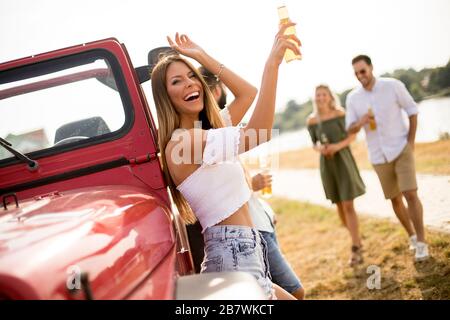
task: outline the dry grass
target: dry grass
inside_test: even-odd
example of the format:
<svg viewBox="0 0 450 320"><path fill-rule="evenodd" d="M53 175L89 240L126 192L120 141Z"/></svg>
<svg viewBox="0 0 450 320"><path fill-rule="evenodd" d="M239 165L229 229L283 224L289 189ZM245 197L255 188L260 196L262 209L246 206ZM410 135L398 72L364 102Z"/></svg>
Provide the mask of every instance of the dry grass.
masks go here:
<svg viewBox="0 0 450 320"><path fill-rule="evenodd" d="M426 262L414 263L413 255L408 249L408 240L406 234L399 225L387 220L362 217L360 219L364 250L364 263L356 268L350 268L347 264L350 253L350 238L347 231L341 226L336 211L314 205L277 198L270 199L273 209L278 213L277 234L283 252L304 284L308 299L450 299L450 234L427 231L427 236L432 257ZM366 269L370 265L375 265L381 268L381 289L368 290L366 283L369 276Z"/></svg>
<svg viewBox="0 0 450 320"><path fill-rule="evenodd" d="M430 143L417 143L415 148L416 168L417 172L433 174L450 174L450 140L443 140ZM307 148L298 150L286 152L279 154L279 164L281 169L293 169L318 168L319 160L318 154L311 148ZM352 146L352 152L360 169L372 169L369 161L365 142L355 142Z"/></svg>

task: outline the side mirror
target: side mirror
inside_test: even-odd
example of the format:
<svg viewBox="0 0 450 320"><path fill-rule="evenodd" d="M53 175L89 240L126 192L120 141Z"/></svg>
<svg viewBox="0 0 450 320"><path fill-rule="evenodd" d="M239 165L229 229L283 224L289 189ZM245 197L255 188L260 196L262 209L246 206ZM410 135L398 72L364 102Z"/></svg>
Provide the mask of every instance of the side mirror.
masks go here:
<svg viewBox="0 0 450 320"><path fill-rule="evenodd" d="M150 72L151 70L150 66L146 65L147 66L142 66L135 68L139 81L141 84L149 80L150 80Z"/></svg>
<svg viewBox="0 0 450 320"><path fill-rule="evenodd" d="M161 58L167 55L178 54L176 50L175 50L170 47L158 47L149 51L148 56L148 65L142 66L135 68L139 81L141 84L150 80L151 78L151 72L154 67Z"/></svg>

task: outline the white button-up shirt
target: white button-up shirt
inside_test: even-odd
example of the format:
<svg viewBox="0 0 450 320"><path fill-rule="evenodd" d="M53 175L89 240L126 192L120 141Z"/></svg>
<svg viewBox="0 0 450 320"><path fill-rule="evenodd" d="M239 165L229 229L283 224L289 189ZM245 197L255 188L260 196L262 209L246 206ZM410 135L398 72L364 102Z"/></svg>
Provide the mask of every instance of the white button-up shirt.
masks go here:
<svg viewBox="0 0 450 320"><path fill-rule="evenodd" d="M273 233L274 231L273 221L274 217L274 213L271 207L263 200L258 197L254 191L248 202L248 208L255 228L259 231L264 231Z"/></svg>
<svg viewBox="0 0 450 320"><path fill-rule="evenodd" d="M402 82L398 80L390 78L377 78L371 92L361 87L356 88L347 96L346 105L346 127L347 129L366 114L370 106L374 114L377 127L371 131L368 124L364 126L369 152L370 160L372 164L380 164L393 161L399 155L406 145L409 129L409 122L408 117L418 113L417 105Z"/></svg>

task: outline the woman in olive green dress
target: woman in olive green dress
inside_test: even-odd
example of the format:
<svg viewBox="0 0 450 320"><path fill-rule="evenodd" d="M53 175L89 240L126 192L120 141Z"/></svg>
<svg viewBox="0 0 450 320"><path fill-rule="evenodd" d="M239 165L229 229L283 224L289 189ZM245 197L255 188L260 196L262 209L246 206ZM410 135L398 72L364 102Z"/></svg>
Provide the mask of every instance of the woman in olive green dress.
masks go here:
<svg viewBox="0 0 450 320"><path fill-rule="evenodd" d="M320 85L316 88L315 95L315 109L312 115L308 119L308 130L311 136L313 143L313 148L320 153L320 169L321 177L325 193L327 198L337 205L337 210L340 218L344 226L348 229L352 239L351 256L349 263L352 266L356 264L362 263L361 242L358 225L358 219L354 207L353 199L365 193L365 186L361 178L356 164L349 147L350 143L355 139L355 135L348 135L345 129L345 111L337 105L338 102L327 85Z"/></svg>

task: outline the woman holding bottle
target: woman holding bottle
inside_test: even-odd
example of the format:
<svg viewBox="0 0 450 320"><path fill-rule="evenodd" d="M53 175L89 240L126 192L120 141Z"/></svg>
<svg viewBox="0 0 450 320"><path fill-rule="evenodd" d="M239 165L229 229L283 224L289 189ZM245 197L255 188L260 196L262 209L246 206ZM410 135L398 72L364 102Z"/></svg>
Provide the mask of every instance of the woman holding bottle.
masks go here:
<svg viewBox="0 0 450 320"><path fill-rule="evenodd" d="M333 94L328 86L323 85L316 86L314 102L314 110L307 122L307 127L313 143L313 149L320 153L320 169L321 177L326 197L337 205L337 210L340 218L343 224L348 230L352 240L350 266L362 263L361 241L358 224L358 220L353 201L357 197L365 193L365 186L361 178L355 161L350 150L349 145L355 139L355 135L348 135L345 129L345 110L338 106L338 100Z"/></svg>
<svg viewBox="0 0 450 320"><path fill-rule="evenodd" d="M278 69L287 48L299 53L298 47L288 40L299 41L295 36L284 36L285 29L295 24L287 24L280 27L273 46L265 65L259 96L253 113L247 125L241 128L235 126L225 127L212 93L199 73L187 60L179 55L170 55L161 59L152 71L152 92L158 116L159 130L159 143L164 174L173 198L185 222L192 223L198 219L202 227L205 245L205 255L201 272L234 271L244 271L253 275L269 298L293 299L292 295L272 283L269 276L266 245L252 223L247 204L251 194L242 166L238 160L238 155L265 141L259 138L271 132L274 116ZM183 55L192 58L211 71L229 87L236 79L236 75L230 70L209 55L205 51L186 36L177 34L174 41L168 37L169 43L174 50ZM257 141L250 141L252 131L256 132ZM233 124L234 114L230 112Z"/></svg>

